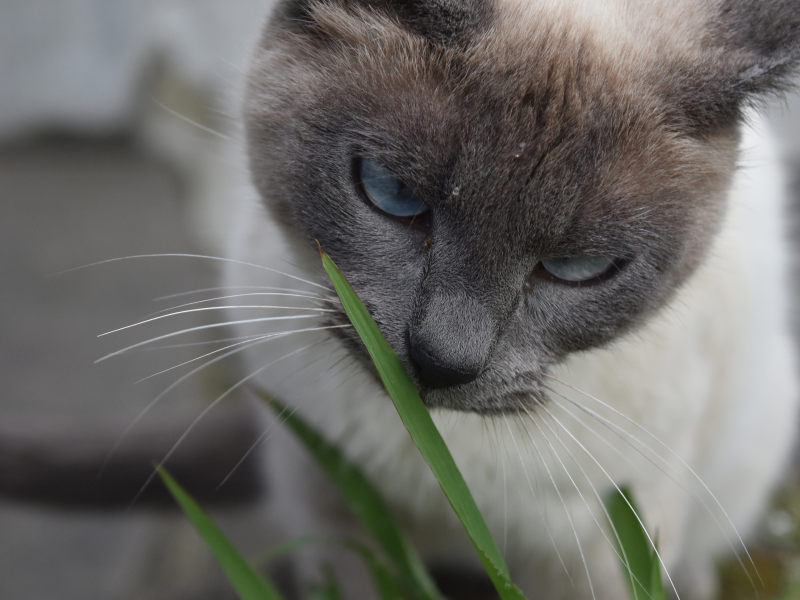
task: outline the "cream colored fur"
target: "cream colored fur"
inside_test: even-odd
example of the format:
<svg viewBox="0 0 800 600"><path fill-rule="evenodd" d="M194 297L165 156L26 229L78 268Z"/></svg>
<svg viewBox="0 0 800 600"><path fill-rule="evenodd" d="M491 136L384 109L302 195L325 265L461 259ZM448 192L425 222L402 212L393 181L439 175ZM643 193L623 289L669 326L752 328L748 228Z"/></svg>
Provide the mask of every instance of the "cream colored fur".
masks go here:
<svg viewBox="0 0 800 600"><path fill-rule="evenodd" d="M717 11L719 2L715 0L699 1L693 0L653 0L647 1L615 0L606 1L588 0L550 0L535 2L528 0L500 0L499 5L503 20L504 38L513 37L526 39L544 23L546 28L590 35L595 47L605 53L607 58L618 60L607 64L637 64L641 66L663 58L660 53L687 53L696 49L704 26ZM635 61L619 60L622 56L635 57Z"/></svg>
<svg viewBox="0 0 800 600"><path fill-rule="evenodd" d="M707 259L669 305L644 326L609 347L575 355L552 372L552 402L518 419L439 412L433 414L509 564L514 578L529 598L623 598L622 583L599 499L616 485L629 484L637 497L649 532L658 532L663 562L679 590L687 586L705 599L714 591L713 561L722 553L735 551L747 562L739 537L749 535L783 469L795 431L797 396L794 353L789 339L786 272L787 251L783 228L783 183L774 148L762 122L743 136L741 170L736 176L724 225ZM428 560L479 564L435 481L421 459L380 384L327 332L293 334L255 347L246 353L248 373L274 363L258 375L259 382L337 443L368 474L403 519ZM266 450L272 505L290 535L350 530L349 520L305 456L286 433L275 426ZM315 250L274 223L253 193L243 207L232 256L326 285ZM270 271L234 264L227 271L227 285L264 285L319 291L316 287ZM347 590L351 598L363 598L370 593L357 585ZM316 326L316 318L289 322L298 329ZM255 331L240 325L243 334Z"/></svg>

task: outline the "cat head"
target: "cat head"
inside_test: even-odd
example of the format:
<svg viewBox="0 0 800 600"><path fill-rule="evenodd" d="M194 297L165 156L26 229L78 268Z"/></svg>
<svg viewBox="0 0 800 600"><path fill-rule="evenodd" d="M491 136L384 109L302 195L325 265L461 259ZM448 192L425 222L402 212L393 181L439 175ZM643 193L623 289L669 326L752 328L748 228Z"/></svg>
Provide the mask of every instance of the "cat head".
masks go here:
<svg viewBox="0 0 800 600"><path fill-rule="evenodd" d="M244 109L253 181L274 216L313 247L317 239L345 273L417 383L428 405L492 413L544 401L541 374L568 354L605 344L658 311L701 261L724 215L726 191L736 162L737 131L745 106L784 88L800 54L800 6L797 1L688 2L684 0L600 3L577 0L283 0L276 8L252 61ZM367 359L357 340L349 339L355 353Z"/></svg>

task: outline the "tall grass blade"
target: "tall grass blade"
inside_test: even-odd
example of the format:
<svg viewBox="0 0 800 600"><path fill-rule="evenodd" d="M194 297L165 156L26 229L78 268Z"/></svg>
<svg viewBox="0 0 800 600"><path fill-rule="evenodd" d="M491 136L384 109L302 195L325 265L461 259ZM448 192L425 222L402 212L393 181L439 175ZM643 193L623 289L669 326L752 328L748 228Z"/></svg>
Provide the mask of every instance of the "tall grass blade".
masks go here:
<svg viewBox="0 0 800 600"><path fill-rule="evenodd" d="M410 588L415 597L424 600L443 600L413 546L399 527L384 500L360 470L347 459L336 447L329 443L295 413L286 409L279 402L263 392L259 392L262 398L270 404L289 427L299 438L340 491L349 507L386 554Z"/></svg>
<svg viewBox="0 0 800 600"><path fill-rule="evenodd" d="M210 548L221 565L231 583L242 600L282 600L283 598L275 587L252 568L225 537L209 517L196 503L192 498L163 468L159 468L158 473L165 485L186 514L193 523L198 532Z"/></svg>
<svg viewBox="0 0 800 600"><path fill-rule="evenodd" d="M394 575L373 551L369 548L363 545L353 541L345 541L344 545L361 556L367 565L371 572L377 589L380 600L404 600L406 596Z"/></svg>
<svg viewBox="0 0 800 600"><path fill-rule="evenodd" d="M360 556L371 572L380 600L406 600L407 595L397 578L394 571L387 566L382 558L372 549L352 539L326 535L300 537L281 544L260 555L254 562L259 565L294 552L300 549L313 544L334 544L347 549Z"/></svg>
<svg viewBox="0 0 800 600"><path fill-rule="evenodd" d="M637 515L641 515L637 508L630 490L625 487L616 488L606 499L606 508L614 530L616 533L615 540L623 571L623 575L628 585L632 600L664 600L664 595L659 558L653 550Z"/></svg>
<svg viewBox="0 0 800 600"><path fill-rule="evenodd" d="M388 344L370 315L341 272L328 255L320 250L324 267L332 282L352 323L366 346L384 384L413 440L438 480L448 500L464 526L474 546L485 569L503 600L517 600L525 598L517 587L511 582L508 569L480 513L468 488L449 451L403 366Z"/></svg>
<svg viewBox="0 0 800 600"><path fill-rule="evenodd" d="M651 557L651 578L650 585L651 591L650 595L653 600L665 600L665 596L661 573L661 562L655 552L652 552ZM658 547L658 539L655 540L656 547Z"/></svg>
<svg viewBox="0 0 800 600"><path fill-rule="evenodd" d="M308 600L345 600L341 595L335 575L331 567L324 568L325 582L321 584L315 584L310 586L306 589Z"/></svg>

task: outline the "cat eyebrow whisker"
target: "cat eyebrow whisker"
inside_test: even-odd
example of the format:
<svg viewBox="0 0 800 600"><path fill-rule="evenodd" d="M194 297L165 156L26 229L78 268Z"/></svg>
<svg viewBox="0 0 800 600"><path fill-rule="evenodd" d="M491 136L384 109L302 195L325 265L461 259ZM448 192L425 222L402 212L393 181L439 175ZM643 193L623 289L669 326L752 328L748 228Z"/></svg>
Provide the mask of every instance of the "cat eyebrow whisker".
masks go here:
<svg viewBox="0 0 800 600"><path fill-rule="evenodd" d="M253 309L257 308L264 309L289 310L319 312L337 312L331 309L325 309L313 307L291 307L271 305L233 305L231 306L225 306L205 307L183 310L153 317L122 327L98 335L98 337L102 337L139 326L162 319L180 315L206 311L236 309Z"/></svg>
<svg viewBox="0 0 800 600"><path fill-rule="evenodd" d="M596 598L591 577L580 540L569 510L564 500L560 490L548 466L544 457L539 450L538 446L532 436L528 436L533 445L542 465L543 465L554 488L560 500L573 533L588 581L593 600L596 600ZM530 487L530 480L521 454L506 415L504 413L503 417L509 432L509 434L516 448L528 482Z"/></svg>
<svg viewBox="0 0 800 600"><path fill-rule="evenodd" d="M150 484L167 461L174 453L183 441L199 422L214 408L233 392L242 386L247 382L268 368L289 357L304 351L321 342L317 341L287 354L267 364L260 367L231 386L213 401L197 416L193 422L189 424L184 432L173 445L156 466L151 474L131 501L130 506L133 506L144 491Z"/></svg>
<svg viewBox="0 0 800 600"><path fill-rule="evenodd" d="M271 286L242 286L220 286L196 289L158 297L153 299L153 303L194 294L208 292L228 291L236 289L243 289L266 290L284 292L294 292L302 294L313 294L322 299L323 297L311 291Z"/></svg>
<svg viewBox="0 0 800 600"><path fill-rule="evenodd" d="M317 315L293 315L289 316L265 317L259 318L215 323L189 328L155 337L129 346L120 350L108 354L94 361L95 364L137 348L165 339L192 332L204 330L213 328L226 327L233 325L272 321L311 318L317 318Z"/></svg>
<svg viewBox="0 0 800 600"><path fill-rule="evenodd" d="M695 479L706 491L723 514L731 527L763 587L764 583L751 555L738 530L725 509L705 482L689 464L685 461L670 447L644 427L623 413L597 398L544 372L544 376L598 403L627 421L642 431L670 453L690 472ZM744 570L750 580L749 569L744 569ZM632 439L636 439L634 435L627 433ZM646 444L636 440L646 448ZM734 551L738 559L739 553ZM660 456L655 451L654 456ZM712 510L708 512L713 515Z"/></svg>
<svg viewBox="0 0 800 600"><path fill-rule="evenodd" d="M192 359L186 361L145 377L134 383L139 383L157 376L218 353L250 342L261 341L272 338L279 337L285 337L293 334L333 329L353 327L350 323L338 325L326 326L311 328L286 331L259 335L254 338L250 337L249 338L212 351Z"/></svg>
<svg viewBox="0 0 800 600"><path fill-rule="evenodd" d="M615 554L626 567L631 578L644 587L632 570L624 547L621 541L616 527L604 503L591 479L570 449L549 425L546 426L568 454L580 471L589 485L611 528L617 542L617 546L609 539L602 526L597 519L576 483L561 460L552 444L532 414L523 405L523 409L551 447L554 454L570 479L578 492L601 533ZM544 404L541 408L550 415L559 426L566 431L565 426L552 415ZM652 598L652 594L645 590L648 597ZM622 555L618 552L617 547L621 550Z"/></svg>
<svg viewBox="0 0 800 600"><path fill-rule="evenodd" d="M158 315L165 312L199 304L235 298L239 298L253 296L273 296L301 298L317 302L327 302L340 305L340 301L330 298L326 298L316 295L310 295L294 293L278 292L249 292L245 293L221 296L181 304L154 312L150 315ZM234 305L227 308L237 308ZM294 308L292 307L284 307L287 308Z"/></svg>
<svg viewBox="0 0 800 600"><path fill-rule="evenodd" d="M656 546L640 517L634 509L634 515L642 528L661 565L665 568L665 573L676 596L680 600L676 587ZM574 435L562 425L564 431L578 446L582 448L587 455L598 467L608 479L617 491L624 497L619 487L607 471ZM629 502L625 499L631 509L633 509ZM560 423L556 417L553 417L556 421Z"/></svg>
<svg viewBox="0 0 800 600"><path fill-rule="evenodd" d="M334 292L330 287L293 275L268 267L254 263L239 260L216 256L187 253L154 253L152 254L132 255L103 260L83 265L69 269L54 273L53 275L60 275L101 265L121 261L145 258L165 258L169 257L180 258L196 258L242 265L245 266L278 274L315 287L323 289L329 292Z"/></svg>

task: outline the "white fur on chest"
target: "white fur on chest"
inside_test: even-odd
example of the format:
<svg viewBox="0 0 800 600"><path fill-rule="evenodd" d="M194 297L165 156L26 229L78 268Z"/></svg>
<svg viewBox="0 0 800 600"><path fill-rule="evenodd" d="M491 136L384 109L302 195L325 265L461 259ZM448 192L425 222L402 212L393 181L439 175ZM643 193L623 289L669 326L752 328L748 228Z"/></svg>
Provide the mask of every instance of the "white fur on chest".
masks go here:
<svg viewBox="0 0 800 600"><path fill-rule="evenodd" d="M705 263L665 310L641 329L605 349L575 355L553 371L553 401L526 417L489 419L475 415L437 412L433 415L523 589L540 581L541 569L562 569L554 557L560 555L578 588L585 587L581 552L586 556L597 589L614 589L615 575L602 574L611 555L600 498L616 483L631 485L640 502L649 530L659 530L663 554L670 567L707 562L728 545L739 546L728 520L744 535L751 527L782 468L795 431L796 397L793 351L788 337L785 240L782 228L782 179L769 140L751 131L744 138L743 170L736 176L726 223ZM381 386L325 332L304 332L270 341L246 353L250 371L275 363L258 376L261 384L337 442L369 475L405 519L428 555L474 560L436 482L424 464ZM269 220L255 199L244 211L234 257L325 283L316 257ZM227 272L227 284L314 289L282 275L234 264ZM295 322L297 329L314 327L314 318Z"/></svg>

